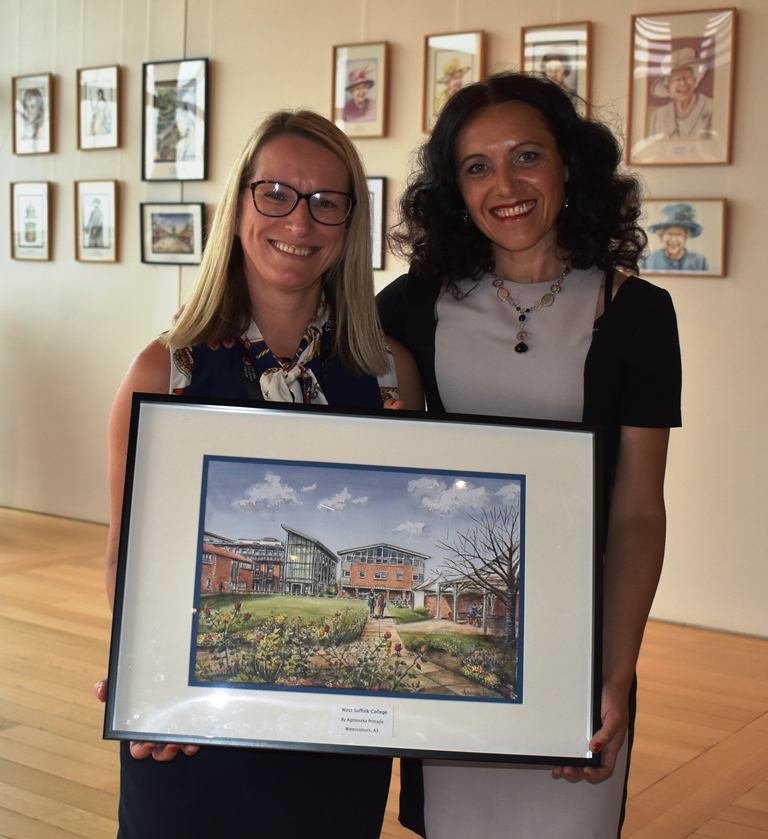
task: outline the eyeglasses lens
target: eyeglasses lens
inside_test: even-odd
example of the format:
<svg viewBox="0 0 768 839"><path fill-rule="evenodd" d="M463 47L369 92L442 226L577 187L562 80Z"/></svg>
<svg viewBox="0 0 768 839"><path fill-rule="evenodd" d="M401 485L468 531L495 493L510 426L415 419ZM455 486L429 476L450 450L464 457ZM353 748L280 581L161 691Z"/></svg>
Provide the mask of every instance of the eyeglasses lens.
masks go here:
<svg viewBox="0 0 768 839"><path fill-rule="evenodd" d="M333 191L323 191L308 195L302 195L291 187L277 183L263 182L252 185L253 199L257 210L264 215L272 217L284 217L291 213L303 197L307 200L311 216L320 224L335 225L341 224L347 219L352 207L352 198L344 193Z"/></svg>

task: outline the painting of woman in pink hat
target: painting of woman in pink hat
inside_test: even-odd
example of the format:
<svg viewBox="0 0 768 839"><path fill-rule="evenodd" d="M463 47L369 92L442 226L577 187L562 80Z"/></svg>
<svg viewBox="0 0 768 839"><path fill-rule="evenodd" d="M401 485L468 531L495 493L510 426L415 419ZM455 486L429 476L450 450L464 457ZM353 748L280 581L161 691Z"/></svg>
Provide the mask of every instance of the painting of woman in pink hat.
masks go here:
<svg viewBox="0 0 768 839"><path fill-rule="evenodd" d="M369 97L369 92L375 83L371 77L373 68L369 66L357 66L348 73L348 83L345 89L348 98L344 105L343 118L345 122L372 122L376 120L376 100Z"/></svg>

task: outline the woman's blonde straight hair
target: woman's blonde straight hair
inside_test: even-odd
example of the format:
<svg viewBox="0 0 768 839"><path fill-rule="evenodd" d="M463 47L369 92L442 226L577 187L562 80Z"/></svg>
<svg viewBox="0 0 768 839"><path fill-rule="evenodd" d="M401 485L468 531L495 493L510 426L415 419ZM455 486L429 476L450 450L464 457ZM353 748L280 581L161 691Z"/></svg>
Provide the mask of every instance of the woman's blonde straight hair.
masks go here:
<svg viewBox="0 0 768 839"><path fill-rule="evenodd" d="M252 319L251 305L244 274L242 246L236 232L240 193L250 182L257 156L268 142L286 135L303 137L334 153L344 164L349 176L350 190L356 202L347 224L344 246L339 258L323 276L323 291L330 306L335 335L335 350L346 368L358 374L379 375L388 370L388 362L375 303L372 264L370 201L365 173L359 153L347 136L326 118L307 110L275 112L250 136L230 169L211 227L195 285L183 309L164 338L173 347L202 345L238 337L246 332Z"/></svg>

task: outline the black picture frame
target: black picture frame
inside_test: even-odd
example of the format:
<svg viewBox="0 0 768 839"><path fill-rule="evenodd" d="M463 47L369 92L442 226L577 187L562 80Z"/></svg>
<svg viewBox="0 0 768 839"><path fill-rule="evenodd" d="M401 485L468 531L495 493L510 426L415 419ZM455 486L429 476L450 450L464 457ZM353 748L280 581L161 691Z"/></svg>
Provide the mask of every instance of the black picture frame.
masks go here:
<svg viewBox="0 0 768 839"><path fill-rule="evenodd" d="M142 181L172 181L205 180L207 176L208 92L208 58L144 63L142 75Z"/></svg>
<svg viewBox="0 0 768 839"><path fill-rule="evenodd" d="M548 423L456 415L436 419L417 412L365 411L340 412L326 406L266 404L135 394L132 408L104 733L106 738L568 765L599 765L587 744L600 722L601 576L602 552L600 429L573 423ZM417 594L431 618L422 623L463 632L470 652L501 631L500 647L516 664L494 683L491 658L476 658L459 672L448 672L448 657L439 659L435 634L411 649L404 637L411 624L396 624L393 615L404 606L418 615ZM481 578L455 572L472 552L463 546L476 527L499 524L508 548L475 564ZM434 570L423 544L450 546ZM380 616L369 614L372 587L387 596ZM435 522L436 532L420 533L416 518ZM284 654L284 669L272 668L270 656ZM502 591L495 576L504 573L509 587ZM292 648L301 634L302 654Z"/></svg>

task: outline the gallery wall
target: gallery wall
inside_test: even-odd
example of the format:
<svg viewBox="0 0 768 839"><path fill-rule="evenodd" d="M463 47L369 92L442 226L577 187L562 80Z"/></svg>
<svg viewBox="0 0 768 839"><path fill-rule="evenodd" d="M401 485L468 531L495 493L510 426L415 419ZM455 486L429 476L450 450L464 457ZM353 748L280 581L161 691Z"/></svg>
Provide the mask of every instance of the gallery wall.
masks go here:
<svg viewBox="0 0 768 839"><path fill-rule="evenodd" d="M274 108L307 106L330 115L333 44L389 41L391 52L389 131L385 138L357 140L370 174L387 178L389 223L395 219L391 204L404 184L413 149L421 142L423 35L485 29L491 70L518 66L521 26L591 20L592 100L600 116L622 134L628 102L631 15L660 10L657 0L542 0L534 7L519 0L335 0L330 4L289 0L0 0L0 231L0 346L0 505L95 521L106 521L106 426L112 398L128 365L138 350L165 328L194 281L194 268L141 264L139 237L140 202L204 202L212 208L229 164L246 134ZM768 563L764 562L763 510L768 470L768 449L761 440L766 409L768 284L762 275L763 195L768 173L764 144L768 122L762 76L752 69L761 57L759 36L768 27L768 8L763 0L738 0L733 155L728 166L646 166L638 170L651 196L659 198L728 198L727 276L723 278L657 278L672 294L678 311L684 358L684 429L673 431L667 485L669 524L667 563L652 614L659 618L768 636ZM141 182L141 62L185 58L210 59L209 169L207 181L179 183ZM120 181L120 257L115 265L74 261L74 181L88 178ZM113 64L122 66L122 146L116 150L77 151L76 69ZM9 183L44 180L53 182L53 259L48 262L18 262L10 257ZM56 96L53 154L19 156L12 154L12 76L52 72ZM400 274L404 267L388 254L384 270L375 274L379 287ZM702 0L676 0L671 11L700 10Z"/></svg>

